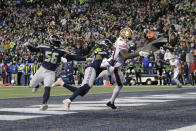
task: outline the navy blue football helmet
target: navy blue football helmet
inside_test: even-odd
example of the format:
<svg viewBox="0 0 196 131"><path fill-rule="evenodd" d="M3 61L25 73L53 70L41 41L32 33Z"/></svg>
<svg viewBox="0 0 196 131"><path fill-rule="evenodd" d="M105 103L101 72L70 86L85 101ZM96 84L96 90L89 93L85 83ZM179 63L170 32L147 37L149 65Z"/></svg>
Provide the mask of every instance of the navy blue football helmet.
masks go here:
<svg viewBox="0 0 196 131"><path fill-rule="evenodd" d="M61 39L56 35L51 35L50 37L50 41L51 45L53 45L55 47L60 47L61 43Z"/></svg>

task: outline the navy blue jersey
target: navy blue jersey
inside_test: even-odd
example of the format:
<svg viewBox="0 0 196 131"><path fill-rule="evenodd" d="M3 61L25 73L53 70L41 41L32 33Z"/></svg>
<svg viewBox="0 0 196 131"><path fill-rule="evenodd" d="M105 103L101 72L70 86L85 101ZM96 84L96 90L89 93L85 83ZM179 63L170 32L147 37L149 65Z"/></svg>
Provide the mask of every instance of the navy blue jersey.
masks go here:
<svg viewBox="0 0 196 131"><path fill-rule="evenodd" d="M36 48L31 45L26 46L28 47L30 51L38 52L41 51L43 55L43 59L42 66L47 69L50 70L55 71L58 66L59 65L61 61L61 57L66 57L66 58L68 61L72 60L85 61L86 59L86 58L79 56L67 54L65 50L61 48L55 48L51 46L48 45L44 46L40 46L37 48Z"/></svg>
<svg viewBox="0 0 196 131"><path fill-rule="evenodd" d="M42 66L47 69L50 70L55 71L61 61L61 56L62 58L65 54L66 53L64 49L60 49L60 48L57 49L50 46L40 46L39 49L40 47L42 54L43 52L43 61Z"/></svg>
<svg viewBox="0 0 196 131"><path fill-rule="evenodd" d="M95 69L100 67L100 66L102 62L103 58L108 58L108 54L104 49L100 48L96 48L94 54L94 58L93 62L90 66L95 68ZM102 60L96 59L96 55L100 55L102 58Z"/></svg>
<svg viewBox="0 0 196 131"><path fill-rule="evenodd" d="M94 59L91 65L89 66L95 68L96 72L96 76L100 75L98 74L102 72L103 68L100 68L102 61L104 58L108 58L109 57L108 53L105 49L101 48L96 48L94 54L94 56L95 58L97 54L98 55L102 56L102 59L98 59L94 58Z"/></svg>

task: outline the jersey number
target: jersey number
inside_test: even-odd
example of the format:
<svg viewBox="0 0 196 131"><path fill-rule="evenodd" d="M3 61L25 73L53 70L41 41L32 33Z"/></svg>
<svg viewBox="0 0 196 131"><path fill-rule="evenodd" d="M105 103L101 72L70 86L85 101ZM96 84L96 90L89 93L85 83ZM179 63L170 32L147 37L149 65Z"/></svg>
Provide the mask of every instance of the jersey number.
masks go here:
<svg viewBox="0 0 196 131"><path fill-rule="evenodd" d="M46 54L46 56L45 61L48 62L53 63L51 64L56 64L57 62L57 58L59 54L59 53L47 51Z"/></svg>

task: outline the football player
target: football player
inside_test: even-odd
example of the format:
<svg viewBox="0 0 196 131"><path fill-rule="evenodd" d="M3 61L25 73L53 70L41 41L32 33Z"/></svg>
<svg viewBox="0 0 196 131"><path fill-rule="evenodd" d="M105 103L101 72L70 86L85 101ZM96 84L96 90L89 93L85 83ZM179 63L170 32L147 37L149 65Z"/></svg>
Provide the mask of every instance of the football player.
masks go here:
<svg viewBox="0 0 196 131"><path fill-rule="evenodd" d="M43 100L42 104L44 105L41 105L40 110L47 110L48 106L47 103L49 99L50 95L50 90L55 80L55 71L56 69L59 65L61 61L61 57L66 57L67 60L73 60L84 61L87 59L85 58L73 55L66 53L64 49L60 48L61 42L60 38L56 35L51 35L50 38L50 43L51 44L37 47L35 47L31 44L29 42L25 43L25 47L26 45L28 49L33 52L41 52L43 55L43 61L41 66L32 78L30 82L30 88L33 88L32 92L36 92L39 87L39 83L44 82L44 86L45 88L43 96Z"/></svg>
<svg viewBox="0 0 196 131"><path fill-rule="evenodd" d="M141 51L134 53L129 53L128 51L128 47L129 49L128 43L132 38L133 33L131 29L129 28L124 28L120 31L120 35L119 37L114 44L114 46L113 51L111 56L108 60L104 60L102 64L101 63L101 67L107 67L107 70L105 70L101 73L99 77L110 75L112 75L111 76L115 83L115 87L113 91L113 93L110 99L107 104L107 106L113 109L116 109L116 107L114 104L115 100L117 97L120 91L123 86L124 80L123 72L121 70L123 65L126 60L126 59L130 59L139 56L147 57L150 54L147 52Z"/></svg>
<svg viewBox="0 0 196 131"><path fill-rule="evenodd" d="M177 88L181 88L182 86L182 85L178 79L178 78L180 71L180 66L179 61L175 58L174 54L171 58L170 63L173 73L173 78L177 85Z"/></svg>
<svg viewBox="0 0 196 131"><path fill-rule="evenodd" d="M74 92L72 96L68 99L63 100L63 102L67 111L69 110L71 102L78 96L84 96L90 89L93 85L94 82L96 78L104 69L102 68L100 68L100 66L102 62L103 58L108 58L108 51L110 48L112 44L109 39L105 39L98 42L97 47L94 52L94 56L93 61L85 70L84 78L82 82L81 87L79 88L66 84L66 82L63 82L62 78L59 78L53 85L53 86L57 86L60 85L65 87L71 91Z"/></svg>

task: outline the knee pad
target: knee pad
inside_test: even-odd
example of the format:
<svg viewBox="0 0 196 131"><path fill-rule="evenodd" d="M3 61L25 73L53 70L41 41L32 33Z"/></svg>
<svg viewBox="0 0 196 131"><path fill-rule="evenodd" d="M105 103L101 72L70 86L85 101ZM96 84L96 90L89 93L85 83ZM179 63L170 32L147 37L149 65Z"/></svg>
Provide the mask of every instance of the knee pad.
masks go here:
<svg viewBox="0 0 196 131"><path fill-rule="evenodd" d="M90 86L87 84L84 85L77 90L79 90L79 94L80 96L84 96L90 89Z"/></svg>

